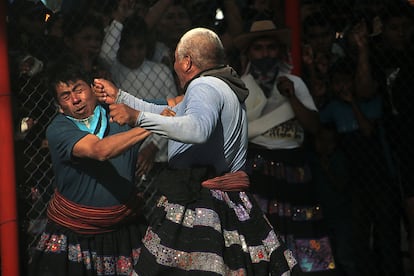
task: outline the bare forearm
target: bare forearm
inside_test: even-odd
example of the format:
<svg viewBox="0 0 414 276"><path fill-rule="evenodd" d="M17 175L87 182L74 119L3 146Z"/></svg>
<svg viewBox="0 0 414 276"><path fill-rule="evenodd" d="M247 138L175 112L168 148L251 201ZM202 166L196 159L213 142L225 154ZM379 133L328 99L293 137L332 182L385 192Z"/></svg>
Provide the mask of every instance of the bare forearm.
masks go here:
<svg viewBox="0 0 414 276"><path fill-rule="evenodd" d="M154 27L159 21L164 13L173 2L172 0L158 0L149 10L145 17L145 21L149 29L153 29Z"/></svg>
<svg viewBox="0 0 414 276"><path fill-rule="evenodd" d="M373 77L370 63L369 58L369 53L367 49L365 50L361 50L358 56L358 61L356 73L355 78L355 83L357 83L356 92L358 97L367 98L373 96L375 93L375 81Z"/></svg>
<svg viewBox="0 0 414 276"><path fill-rule="evenodd" d="M320 126L320 122L318 114L316 111L308 109L300 102L296 96L291 96L293 97L289 98L291 105L297 119L304 129L314 134L319 130Z"/></svg>
<svg viewBox="0 0 414 276"><path fill-rule="evenodd" d="M227 25L228 23L227 31L231 36L235 36L243 32L243 21L241 15L240 10L235 0L226 0L222 2L225 10L225 14L227 18Z"/></svg>
<svg viewBox="0 0 414 276"><path fill-rule="evenodd" d="M115 157L127 150L140 141L146 138L149 134L151 133L141 128L132 128L131 130L113 135L105 137L104 139L100 139L93 135L88 135L78 142L74 147L73 151L73 155L79 157L86 157L102 161Z"/></svg>

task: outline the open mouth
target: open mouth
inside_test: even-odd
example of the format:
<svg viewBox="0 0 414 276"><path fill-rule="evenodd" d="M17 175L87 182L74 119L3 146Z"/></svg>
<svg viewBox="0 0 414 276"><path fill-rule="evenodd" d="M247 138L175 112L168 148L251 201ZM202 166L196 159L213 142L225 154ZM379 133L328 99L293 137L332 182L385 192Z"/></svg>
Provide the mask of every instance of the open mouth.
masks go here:
<svg viewBox="0 0 414 276"><path fill-rule="evenodd" d="M81 114L85 112L85 110L86 106L83 106L81 107L77 109L76 108L76 113L79 114Z"/></svg>

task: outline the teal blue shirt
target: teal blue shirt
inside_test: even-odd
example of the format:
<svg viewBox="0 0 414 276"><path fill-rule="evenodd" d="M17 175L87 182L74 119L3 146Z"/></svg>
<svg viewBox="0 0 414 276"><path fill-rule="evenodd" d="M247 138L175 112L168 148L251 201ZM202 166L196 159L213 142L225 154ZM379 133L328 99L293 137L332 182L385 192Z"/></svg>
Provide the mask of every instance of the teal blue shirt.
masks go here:
<svg viewBox="0 0 414 276"><path fill-rule="evenodd" d="M141 143L139 143L122 154L106 161L100 161L84 158L75 158L72 153L74 145L81 139L89 133L81 130L75 125L75 123L61 114L56 116L47 129L46 136L48 141L55 177L56 188L64 197L76 203L88 206L101 207L106 207L118 205L125 202L129 199L134 188L135 166L139 147ZM121 126L115 123L109 123L105 136L108 136L129 130L129 126Z"/></svg>

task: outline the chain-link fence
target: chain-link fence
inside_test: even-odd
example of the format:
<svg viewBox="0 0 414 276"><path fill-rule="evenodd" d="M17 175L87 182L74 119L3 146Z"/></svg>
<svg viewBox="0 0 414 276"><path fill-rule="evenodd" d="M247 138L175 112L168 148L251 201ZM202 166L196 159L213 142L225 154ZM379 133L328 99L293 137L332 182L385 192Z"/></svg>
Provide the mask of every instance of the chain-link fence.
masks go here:
<svg viewBox="0 0 414 276"><path fill-rule="evenodd" d="M334 88L335 75L345 78L349 74L360 79L355 85L361 89L362 105L366 105L365 113L375 119L374 130L378 136L372 140L340 134L339 146L352 165L347 176L356 188L350 195L359 199L358 204L348 208L358 208L354 220L361 224L357 238L363 241L357 257L368 262L366 275L396 275L386 271L399 271L389 267L401 266L407 249L402 249L400 239L406 240L405 218L402 198L413 195L411 162L412 152L411 138L414 103L413 7L404 1L338 1L303 0L301 5L303 54L303 78L321 111L333 96L327 92ZM179 34L191 24L190 16L178 8L173 12L181 18L175 34L166 32L169 22L165 20L163 27L146 26L144 21L136 18L127 20L120 24L109 19L117 1L102 1L90 9L83 7L77 11L56 12L26 1L16 1L10 8L8 14L10 65L16 132L16 166L21 240L22 264L26 264L38 236L45 224L45 212L48 201L54 189L54 177L45 138L46 127L58 111L48 91L46 80L48 64L65 55L71 55L96 77L109 77L119 86L141 98L163 100L181 94L172 66L175 35ZM282 12L271 8L283 8L284 1L268 1L272 3L263 9L268 13L275 13L280 24ZM251 6L255 1L236 1L244 15L250 15L252 11L261 8ZM143 15L155 1L137 1L136 12ZM377 94L382 98L381 117L376 117L375 104L368 101ZM370 259L381 260L382 274L369 264L378 265ZM237 50L230 55L236 69L239 64ZM341 215L331 208L329 212L333 218ZM220 19L210 24L222 28ZM333 63L345 59L340 69ZM158 158L165 160L165 150ZM224 3L214 1L219 7ZM341 70L349 65L351 70ZM164 17L174 15L167 12ZM160 18L157 24L164 23Z"/></svg>

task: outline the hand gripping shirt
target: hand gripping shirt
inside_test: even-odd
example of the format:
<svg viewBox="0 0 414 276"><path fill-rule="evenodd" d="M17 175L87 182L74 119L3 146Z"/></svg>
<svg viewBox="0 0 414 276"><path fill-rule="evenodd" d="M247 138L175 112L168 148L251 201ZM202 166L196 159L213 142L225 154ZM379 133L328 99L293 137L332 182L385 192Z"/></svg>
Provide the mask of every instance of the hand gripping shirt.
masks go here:
<svg viewBox="0 0 414 276"><path fill-rule="evenodd" d="M176 113L175 117L167 117L159 115L166 106L155 105L136 98L123 91L119 92L118 101L126 104L133 108L141 111L137 121L137 125L169 138L168 153L169 163L172 168L188 168L196 166L214 166L218 174L231 171L237 171L244 168L247 148L247 119L244 104L240 103L235 93L223 80L210 76L201 76L191 81L187 89L183 101L173 108Z"/></svg>
<svg viewBox="0 0 414 276"><path fill-rule="evenodd" d="M118 205L126 202L130 197L135 185L134 179L135 175L135 166L138 154L138 150L141 143L137 144L118 156L105 161L101 161L85 158L75 158L72 154L73 148L76 143L85 136L89 134L88 132L80 129L73 121L62 114L58 114L51 123L47 129L46 135L50 151L55 177L56 189L66 198L76 203L88 206L101 207L108 207ZM115 123L109 123L104 137L129 130L130 126L121 126Z"/></svg>

